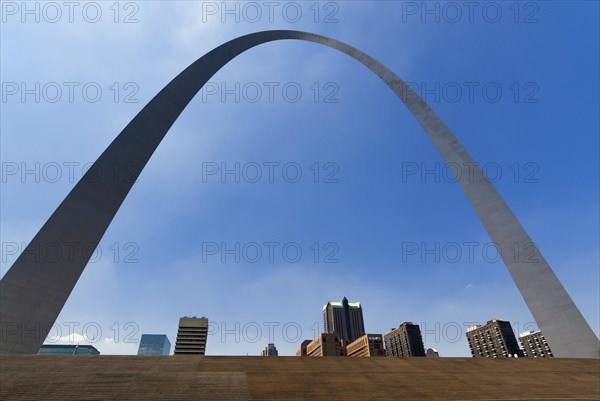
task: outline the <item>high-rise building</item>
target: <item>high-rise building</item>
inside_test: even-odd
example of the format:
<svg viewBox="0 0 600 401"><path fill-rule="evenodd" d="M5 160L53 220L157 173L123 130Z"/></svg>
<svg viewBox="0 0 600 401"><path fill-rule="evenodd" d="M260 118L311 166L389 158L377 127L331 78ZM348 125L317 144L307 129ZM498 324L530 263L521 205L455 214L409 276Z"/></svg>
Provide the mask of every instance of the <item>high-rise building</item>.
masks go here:
<svg viewBox="0 0 600 401"><path fill-rule="evenodd" d="M336 334L332 333L322 333L309 343L307 344L306 349L307 356L315 357L324 356L344 356L346 353L343 339Z"/></svg>
<svg viewBox="0 0 600 401"><path fill-rule="evenodd" d="M425 352L426 357L439 357L439 353L436 349L432 348L427 348Z"/></svg>
<svg viewBox="0 0 600 401"><path fill-rule="evenodd" d="M525 357L553 357L553 355L548 344L541 331L530 332L522 333L519 338L522 345L523 350Z"/></svg>
<svg viewBox="0 0 600 401"><path fill-rule="evenodd" d="M138 351L138 355L153 356L169 355L171 347L171 344L166 335L156 334L143 334L140 340Z"/></svg>
<svg viewBox="0 0 600 401"><path fill-rule="evenodd" d="M345 296L340 302L328 302L323 308L324 329L326 333L335 333L343 339L352 342L365 334L363 315L360 302L350 303Z"/></svg>
<svg viewBox="0 0 600 401"><path fill-rule="evenodd" d="M200 318L192 317L182 317L179 322L179 326L176 341L174 352L175 355L203 355L205 354L208 329L208 319L204 317Z"/></svg>
<svg viewBox="0 0 600 401"><path fill-rule="evenodd" d="M274 344L272 343L268 343L264 350L263 350L261 355L264 356L278 356L278 352Z"/></svg>
<svg viewBox="0 0 600 401"><path fill-rule="evenodd" d="M346 352L347 356L354 357L364 357L385 356L385 352L383 340L382 335L378 334L365 334L346 346Z"/></svg>
<svg viewBox="0 0 600 401"><path fill-rule="evenodd" d="M386 352L388 356L399 357L425 357L425 351L419 326L411 322L405 322L395 329L391 329L384 335L384 339L386 348Z"/></svg>
<svg viewBox="0 0 600 401"><path fill-rule="evenodd" d="M99 355L100 353L94 346L90 345L73 345L51 344L45 344L39 349L38 354L41 355Z"/></svg>
<svg viewBox="0 0 600 401"><path fill-rule="evenodd" d="M468 343L473 357L505 357L524 356L519 347L511 325L509 321L505 321L498 319L489 320L485 326L477 325L469 328L466 334Z"/></svg>
<svg viewBox="0 0 600 401"><path fill-rule="evenodd" d="M311 342L311 340L304 340L301 344L296 350L296 356L307 356L307 347Z"/></svg>

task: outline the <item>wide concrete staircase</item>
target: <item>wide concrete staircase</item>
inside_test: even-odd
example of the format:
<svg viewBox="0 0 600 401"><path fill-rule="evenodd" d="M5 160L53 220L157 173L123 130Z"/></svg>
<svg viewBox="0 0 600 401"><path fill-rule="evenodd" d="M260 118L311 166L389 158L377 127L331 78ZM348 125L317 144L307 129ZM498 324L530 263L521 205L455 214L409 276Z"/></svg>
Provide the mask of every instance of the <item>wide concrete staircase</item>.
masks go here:
<svg viewBox="0 0 600 401"><path fill-rule="evenodd" d="M54 356L29 355L23 356L1 355L0 360L0 400L228 400L510 400L600 400L600 359L528 359L423 358L275 357L214 357L180 356L151 357L135 356Z"/></svg>

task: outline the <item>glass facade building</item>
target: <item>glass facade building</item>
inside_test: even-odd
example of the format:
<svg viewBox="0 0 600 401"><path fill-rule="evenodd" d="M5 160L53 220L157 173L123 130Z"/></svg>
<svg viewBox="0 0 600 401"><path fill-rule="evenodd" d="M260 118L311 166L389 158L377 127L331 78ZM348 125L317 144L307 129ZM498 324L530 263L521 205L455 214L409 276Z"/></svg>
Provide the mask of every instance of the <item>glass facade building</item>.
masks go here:
<svg viewBox="0 0 600 401"><path fill-rule="evenodd" d="M45 344L39 349L38 354L41 355L99 355L100 353L96 348L90 345L73 345L51 344Z"/></svg>
<svg viewBox="0 0 600 401"><path fill-rule="evenodd" d="M138 355L155 356L169 355L171 347L171 344L166 335L150 334L143 334L141 338L139 347L138 351Z"/></svg>

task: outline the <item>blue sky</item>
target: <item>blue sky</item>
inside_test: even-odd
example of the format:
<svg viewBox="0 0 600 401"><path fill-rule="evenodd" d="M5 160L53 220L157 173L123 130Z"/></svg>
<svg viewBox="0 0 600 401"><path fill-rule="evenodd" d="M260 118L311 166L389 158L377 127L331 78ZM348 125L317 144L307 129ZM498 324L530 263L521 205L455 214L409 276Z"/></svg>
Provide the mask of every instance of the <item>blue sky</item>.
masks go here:
<svg viewBox="0 0 600 401"><path fill-rule="evenodd" d="M311 43L284 41L262 45L239 56L211 79L210 91L204 90L192 101L161 144L121 208L63 310L51 335L72 341L92 343L103 353L135 353L141 333L165 333L173 344L179 316L207 316L211 324L207 355L256 355L271 340L283 355L291 355L302 340L313 337L322 325L321 307L328 301L346 298L362 302L367 333L382 333L406 320L421 324L426 347L436 347L442 356L468 356L469 352L464 332L468 326L497 317L512 321L518 333L535 327L530 313L458 185L453 183L438 153L397 97L363 66L339 52ZM14 249L29 241L79 179L86 164L93 162L137 112L172 78L199 57L224 42L244 34L267 29L297 29L323 34L358 47L413 84L495 181L495 185L543 253L595 332L599 333L599 38L597 2L482 3L471 11L461 4L406 2L275 2L272 17L264 3L227 3L240 14L224 14L221 2L120 2L118 16L112 2L82 2L69 23L69 10L63 6L57 11L38 3L39 15L22 13L20 2L2 2L1 51L2 110L1 127L2 188L1 197L2 275L17 257ZM223 168L234 170L239 165L239 177L219 174ZM239 246L239 261L226 251ZM22 98L22 88L33 90ZM466 243L473 243L473 258Z"/></svg>

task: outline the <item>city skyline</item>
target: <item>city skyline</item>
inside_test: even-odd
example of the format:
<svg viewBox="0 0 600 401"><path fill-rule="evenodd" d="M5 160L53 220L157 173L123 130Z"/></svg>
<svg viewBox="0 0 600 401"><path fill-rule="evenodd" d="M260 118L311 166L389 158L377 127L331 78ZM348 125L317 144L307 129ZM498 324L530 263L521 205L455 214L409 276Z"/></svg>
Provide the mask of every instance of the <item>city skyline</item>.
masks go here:
<svg viewBox="0 0 600 401"><path fill-rule="evenodd" d="M360 241L348 242L342 234L331 229L326 230L328 236L319 234L320 238L316 238L314 233L311 235L298 234L299 232L291 232L287 235L279 231L257 231L256 236L264 238L254 238L251 232L243 231L243 237L236 237L233 233L237 229L234 225L229 225L223 231L216 231L215 238L207 238L210 243L219 243L225 240L227 246L230 247L237 242L247 243L279 240L281 243L297 241L294 235L298 235L303 241L299 241L306 247L303 252L313 257L309 248L318 239L321 255L335 248L322 249L327 242L335 242L341 250L345 250L346 257L339 259L343 262L326 265L322 263L315 266L305 263L301 265L293 265L284 260L279 260L276 267L275 264L260 265L260 269L252 269L250 274L250 267L259 267L243 263L231 263L231 258L225 269L219 261L220 255L205 255L210 262L202 262L202 256L197 254L202 250L202 241L176 242L174 243L157 241L158 236L151 233L153 230L136 231L134 222L141 219L133 210L124 215L125 221L110 233L110 239L103 243L104 255L95 266L90 266L93 269L82 278L83 288L74 293L76 301L70 303L64 315L59 319L59 326L63 328L63 337L66 332L64 323L73 321L80 322L79 329L88 323L97 321L104 334L102 342L105 338L115 338L113 330L110 329L116 322L123 333L126 323L133 322L139 327L138 335L143 332L168 332L170 337L173 338L173 329L170 322L172 321L172 316L181 314L179 311L198 309L189 305L195 303L208 305L200 309L209 316L220 316L221 319L217 320L219 331L214 337L220 339L221 333L235 327L237 322L240 325L238 332L241 333L243 328L253 329L250 324L256 321L263 330L263 336L256 346L259 349L267 340L265 333L269 330L265 323L276 322L280 324L277 328L277 336L274 340L279 344L281 342L282 332L280 328L289 323L298 323L305 333L311 332L312 325L320 320L312 318L315 304L319 307L322 299L329 299L329 295L334 295L341 292L350 296L351 299L360 299L370 305L371 315L367 317L366 325L369 329L368 332L382 332L396 321L415 320L415 323L426 323L428 325L425 329L425 345L440 349L444 355L465 355L464 334L459 341L452 342L455 338L449 335L452 329L461 328L467 323L478 321L483 324L489 316L501 315L518 324L518 332L536 328L527 324L532 322L524 306L515 290L511 288L510 280L502 270L500 263L482 263L487 261L470 263L466 259L461 260L462 263L449 263L450 257L445 257L440 251L437 256L441 256L442 262L437 264L433 263L435 258L430 256L427 260L432 266L428 272L424 264L420 262L423 249L416 255L405 255L409 259L409 263L402 263L401 259L385 259L385 248L389 248L391 236L382 236L373 244L365 234L376 232L381 226L369 223L363 237L360 230L362 219L352 217L352 232L359 233ZM559 211L565 205L578 205L575 210L588 210L586 201L572 203L566 194L568 192L565 187L571 188L560 179L562 172L558 172L535 153L535 161L542 168L539 177L544 179L536 185L511 185L511 182L499 182L502 190L509 194L508 199L517 199L516 213L520 216L526 215L526 225L546 253L549 248L551 262L558 260L558 263L552 263L559 270L557 273L563 282L566 280L565 286L578 289L570 292L576 299L576 303L581 306L585 316L597 333L597 288L592 286L597 280L593 280L595 272L590 267L597 261L597 247L588 245L597 240L596 228L590 229L590 226L569 212L572 206L567 206L565 210ZM453 217L443 217L449 226L461 224L461 229L456 231L448 229L445 225L439 238L428 233L421 235L420 226L429 223L429 217L422 208L419 213L408 213L419 215L419 220L398 211L399 216L395 220L396 224L409 224L401 243L417 243L419 247L424 238L426 247L435 248L435 244L440 243L440 248L452 242L462 243L473 240L473 232L480 244L486 244L485 234L473 223L475 220L468 210L459 205L460 202L457 195L455 200L453 190L450 183L441 183L427 186L426 192L447 199L453 206L448 211L459 211L456 221ZM28 210L26 206L23 206L23 213L29 214L32 209L40 210L39 214L34 211L32 220L28 220L22 229L16 230L11 217L7 215L17 210L16 205L20 195L12 195L20 191L18 186L11 186L11 195L4 194L9 191L3 191L3 201L8 200L8 212L3 210L3 238L17 238L15 242L27 241L35 226L48 215L48 209L41 204ZM419 275L407 275L408 282L412 283L412 288L431 288L433 296L425 311L418 313L423 317L415 316L419 305L423 304L423 300L410 289L408 295L397 296L397 291L401 289L381 284L379 280L368 279L365 286L361 279L364 277L364 270L377 271L378 267L382 274L391 275L395 280L386 280L389 283L398 283L405 272L416 266L418 267ZM231 293L223 300L209 290L208 294L196 295L192 292L192 288L185 286L206 279L206 281L225 282L235 281L235 275L239 275L240 281L251 283L250 288L245 289L240 284L241 298L250 299L245 314L241 312L242 308L238 302L233 302ZM490 134L474 129L470 133L464 129L456 129L461 134L461 138L466 137L471 142L475 142L476 153L485 155L483 160L500 161L505 171L510 171L515 162L521 162L517 171L523 173L523 162L530 162L526 154L500 156L506 149L503 143L497 144L499 147L497 151L487 151L483 147L477 147L477 139ZM117 262L115 265L112 261L115 252L109 248L116 242L120 251L119 257L121 262L124 255L128 255L132 248L123 249L127 243L133 242L140 247L137 256L141 262L129 265ZM93 283L97 280L114 293L117 300L113 305L112 300L101 303L97 307L88 303L86 293L92 294L89 298L104 299L93 289ZM219 352L229 351L240 354L237 350L247 350L255 344L247 341L248 335L242 346L235 342L235 335L226 335L225 341L215 342L215 345L222 345L214 349ZM149 262L149 255L154 255L149 251L157 247L156 244L161 244L161 248L174 252L177 249L187 249L189 252L179 260L166 260L166 256L156 255L158 263ZM139 303L152 303L153 309L159 312L161 322L156 322L155 315L150 316L139 309L143 306L128 305L121 301L127 299L132 291L140 299L145 301ZM426 202L429 197L424 195L422 191L419 193L419 184L411 187L411 191L417 189L411 196L410 190L390 193L393 197L406 197L414 200L414 202ZM500 111L490 103L478 106L483 109L489 108L489 119L493 113L504 114L519 113L522 108L512 105L499 105ZM171 209L171 218L182 219L195 211L194 206L201 197L198 194L188 195L190 212L178 212ZM444 112L441 114L455 120L459 115L467 115L447 104L433 104L437 112L441 108ZM68 189L69 185L58 185L53 187L46 183L44 191L36 193L36 197L47 198L42 194L44 191L51 190L48 196L54 199L59 197L59 193ZM468 308L472 299L478 299L482 293L491 293L490 289L496 289L502 295L492 296L485 303L470 310ZM394 142L395 149L408 148L417 152L419 149L423 155L431 155L431 149L423 145L422 148L413 144L399 141ZM597 191L585 186L577 189L577 196L586 199L592 204L597 200ZM182 134L187 141L195 141L191 139L191 133L197 134L193 127L197 126L195 120L182 123L180 138ZM194 224L180 226L171 225L162 220L159 225L161 229L170 227L166 232L178 233L180 228L183 231L193 231L192 227ZM350 171L354 173L356 170L348 170L348 164L345 158L338 158L341 153L336 153L334 158L342 168L343 176L339 176L348 180ZM540 201L550 199L550 196L539 196L532 193L542 189L541 193L557 193L558 199L551 198L553 203L547 208L553 211L544 210ZM383 306L392 305L399 296L404 309L392 317ZM155 207L160 207L164 203L159 201L158 204L144 204L138 196L130 201L133 205L140 205L140 210L152 210ZM565 234L552 234L546 225L546 220L556 221L557 218ZM139 277L144 277L151 288L134 290L128 281L133 280L138 283ZM367 199L352 203L337 222L339 223L343 217L353 216L352 210L368 201ZM183 146L175 146L181 144L181 139L171 142L171 145L167 144L167 154L176 154ZM51 160L68 161L69 154L59 149L52 156L48 156ZM330 272L323 273L325 280L316 287L309 286L314 285L311 281L319 277L323 266L331 267ZM361 244L367 253L378 251L371 255L371 260L361 256L352 250ZM310 154L315 160L310 160L302 165L307 173L313 161L328 160L315 153ZM242 160L236 151L226 152L224 158L235 161L238 159L247 163L254 160ZM411 70L411 77L419 77L422 74L417 69L421 64L417 64L417 61L410 60L416 64L405 67ZM302 303L297 305L297 313L289 313L289 305L293 299L302 299ZM529 27L530 31L540 32L549 21L543 20L537 25ZM122 113L123 117L119 117L119 123L113 123L114 126L121 123L129 113L126 105L114 114ZM450 75L436 75L439 71L433 69L423 71L423 76L450 77ZM246 185L244 190L250 190L251 195L262 199L260 192L256 191L257 187ZM498 299L510 299L497 310L491 307ZM180 292L170 286L169 280L183 285L186 289ZM262 162L267 160L266 155L258 152L252 154L254 159ZM152 177L149 173L141 178L141 184L146 176L153 185L158 185L161 181ZM587 178L574 178L583 181L591 178L592 182L596 179L596 173L584 172ZM572 241L567 234L577 232L579 227L585 227L587 231L572 237L574 238ZM308 299L301 295L306 288L312 288L313 296ZM507 137L497 141L513 142L518 138L506 132ZM335 283L341 271L347 272L344 283ZM106 133L102 140L98 139L98 147L114 134L114 131ZM493 41L496 37L485 29L481 32L484 37ZM244 319L249 310L261 311L251 319ZM131 353L133 345L125 344L120 337L118 345L123 346ZM573 271L581 272L583 268L583 276L588 277L583 281L572 274ZM446 31L447 26L438 27L440 32L431 33L434 38ZM553 90L542 80L539 83L546 93ZM225 192L232 190L238 197L243 191L237 191L237 187L228 186ZM195 173L200 175L196 176L202 184L202 167L196 167ZM287 284L295 282L294 279L300 277L300 282L295 285L300 288L291 289ZM113 312L118 301L125 306L123 311ZM279 76L282 82L293 79L292 74ZM309 215L303 208L290 209L289 211ZM590 162L570 160L570 162L583 167ZM286 291L277 290L274 297L268 291L279 286ZM12 153L6 158L6 146L3 146L3 160L11 160ZM534 110L544 110L545 114L548 114L543 105L531 106ZM526 72L519 76L523 79L517 81L520 83L528 82ZM253 297L254 292L269 294L269 297ZM406 133L406 137L414 138L418 142L416 132ZM97 154L93 152L82 153L91 160ZM399 63L400 56L386 55L385 58L390 58ZM559 249L571 249L576 255L568 255ZM575 61L586 57L574 51ZM457 108L471 110L468 104L459 104ZM317 140L319 137L308 134L306 141ZM210 162L217 162L217 165L222 160L213 158L203 157ZM39 106L41 112L51 110L48 105ZM378 130L391 129L391 125L380 125ZM333 291L325 291L325 286L338 286ZM550 5L544 18L552 18ZM2 274L10 264L8 261L2 264ZM153 177L163 177L157 167L153 174L157 175ZM393 109L385 105L386 113L394 114ZM375 45L375 52L377 56L384 53ZM23 204L37 205L35 198ZM163 304L160 301L172 296L173 300ZM352 69L353 73L346 76L357 77L361 75ZM408 156L404 158L409 162L415 162L415 158ZM321 191L322 196L333 196L328 191ZM378 169L367 170L365 174L377 173ZM333 60L335 56L327 56L325 53L318 53L319 57L332 57ZM562 49L562 46L566 46L562 41L554 45ZM350 101L351 96L342 98L342 103ZM163 200L167 197L165 194L154 195ZM261 279L252 279L251 276L258 273ZM370 84L365 83L364 89L374 84L365 78ZM212 105L211 110L221 110L217 105ZM391 175L387 175L381 180L392 180ZM18 109L17 105L10 103L6 106ZM12 143L19 143L11 136L8 138ZM379 217L366 211L365 216ZM554 72L558 74L562 69L556 66ZM524 139L532 144L538 142L532 139ZM160 266L162 262L167 267L164 272ZM408 116L402 116L402 121L408 122ZM477 46L477 41L470 41L471 46ZM395 171L402 171L402 166L398 165ZM548 148L554 149L552 144L543 145ZM202 223L197 216L194 219L196 223ZM384 209L390 206L383 200ZM273 306L272 298L276 299L277 305ZM391 213L388 211L382 210L382 215ZM186 57L181 55L185 52L178 53L180 59ZM565 168L570 169L568 158ZM354 155L357 149L348 150ZM157 82L164 82L167 75ZM185 63L177 63L176 69ZM295 159L297 155L294 154L288 158ZM579 247L571 245L579 241ZM292 354L287 346L286 354ZM394 229L387 229L387 233L390 234ZM592 79L592 85L596 85L597 81ZM366 50L370 45L361 45ZM240 71L233 66L231 71ZM364 103L352 103L354 105L364 105ZM210 200L218 205L217 199ZM314 49L307 49L306 55ZM570 88L563 88L566 94ZM150 93L144 93L144 100ZM536 55L543 58L544 55L540 53ZM126 76L126 72L122 70L122 76ZM539 120L531 119L531 124ZM520 27L514 27L514 30L519 31ZM88 115L91 118L97 111ZM304 76L312 77L309 72ZM527 59L523 68L527 68ZM379 160L373 157L367 160ZM587 158L592 161L596 160L592 157ZM29 192L35 189L27 187ZM357 38L354 39L357 43L361 41ZM339 198L336 202L343 204ZM270 53L266 49L263 54ZM346 37L348 42L354 42ZM17 81L18 75L13 75ZM550 96L550 101L556 101ZM32 105L26 103L23 107ZM27 124L35 125L33 121ZM183 163L179 166L185 169ZM416 160L418 167L420 160ZM448 347L449 354L444 347ZM342 88L347 88L347 86L341 85ZM140 188L141 193L146 191ZM84 314L83 311L92 311ZM289 316L298 316L296 319ZM577 13L571 9L569 12ZM431 168L434 164L426 166ZM511 54L507 49L506 54ZM517 137L522 140L522 135ZM591 212L594 217L596 212ZM525 48L519 48L524 52ZM226 132L226 129L218 132ZM538 138L534 134L532 138ZM594 143L588 146L592 148ZM371 156L377 152L371 152ZM330 157L326 153L324 157ZM19 154L15 160L19 160ZM446 238L446 232L450 233ZM171 277L174 271L175 277ZM292 292L288 296L286 292ZM110 348L111 344L105 345ZM447 190L452 194L449 196ZM336 241L329 241L332 238ZM369 266L374 265L375 269ZM126 331L129 334L132 330ZM69 79L67 75L64 79ZM362 83L363 78L359 78ZM557 148L555 150L557 152L560 150ZM323 167L323 162L319 168ZM455 238L460 238L459 242ZM166 253L161 249L161 253ZM554 137L559 135L557 132Z"/></svg>
<svg viewBox="0 0 600 401"><path fill-rule="evenodd" d="M298 356L337 356L362 357L377 356L400 357L440 357L438 350L425 347L419 325L412 322L405 322L388 330L383 334L363 334L351 342L335 331L318 333L314 338L302 340L293 355ZM483 324L477 324L468 328L465 332L465 339L471 350L472 357L507 357L511 356L540 357L554 357L541 331L529 331L519 334L519 343L510 321L494 318ZM172 355L205 355L207 340L214 330L206 317L201 318L184 316L179 319L175 348ZM171 343L165 334L142 334L139 344L137 355L153 356L170 355ZM363 321L361 302L349 302L345 296L340 302L328 302L323 308L323 318L327 326L328 309L342 309L354 308L354 315ZM76 351L80 346L78 340L76 344L63 344L47 343L42 346L48 354L65 354L70 349ZM261 356L280 356L274 342L269 342L261 351ZM91 349L98 351L90 344L81 346L83 350ZM228 335L239 336L240 332L228 331ZM505 348L513 351L501 353Z"/></svg>

